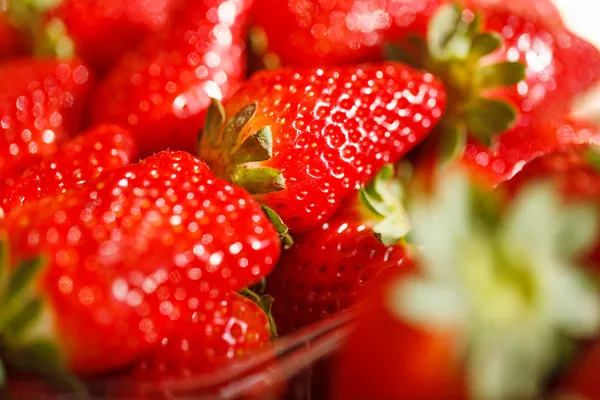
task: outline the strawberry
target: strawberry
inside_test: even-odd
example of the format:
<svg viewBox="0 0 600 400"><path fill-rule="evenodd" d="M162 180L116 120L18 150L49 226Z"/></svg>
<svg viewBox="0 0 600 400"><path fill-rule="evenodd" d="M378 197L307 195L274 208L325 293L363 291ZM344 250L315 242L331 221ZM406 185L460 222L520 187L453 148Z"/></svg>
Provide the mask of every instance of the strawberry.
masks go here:
<svg viewBox="0 0 600 400"><path fill-rule="evenodd" d="M302 66L318 66L348 64L381 59L383 55L382 46L386 41L398 39L408 34L424 35L428 21L433 13L444 0L407 0L400 2L389 0L356 0L342 1L300 0L281 1L277 0L255 0L254 26L251 32L251 39L257 53L261 54L267 66L287 65Z"/></svg>
<svg viewBox="0 0 600 400"><path fill-rule="evenodd" d="M250 0L208 0L204 1L188 1L179 14L180 18L173 21L173 29L164 35L151 38L118 62L110 71L99 87L93 106L92 119L94 123L116 123L131 129L139 140L142 155L149 155L166 148L194 152L198 131L202 126L206 109L210 103L210 97L222 98L230 95L245 75L244 40L245 26Z"/></svg>
<svg viewBox="0 0 600 400"><path fill-rule="evenodd" d="M538 126L562 119L569 111L573 97L581 93L600 79L600 52L590 44L567 31L562 24L554 7L545 0L534 2L543 13L532 12L518 0L503 1L475 0L464 2L465 8L454 5L442 6L432 19L425 39L403 43L405 51L392 47L390 53L393 58L404 60L408 57L418 65L424 67L441 78L448 88L450 106L443 121L438 140L443 157L458 156L492 178L497 183L510 177L515 167L532 159L538 153L552 150L557 144L553 137L544 136L545 131Z"/></svg>
<svg viewBox="0 0 600 400"><path fill-rule="evenodd" d="M133 375L137 381L157 383L193 375L206 374L234 363L256 353L267 349L270 344L271 332L268 310L262 310L261 305L237 293L229 292L217 298L209 300L190 313L189 318L174 335L164 339L158 348L136 362Z"/></svg>
<svg viewBox="0 0 600 400"><path fill-rule="evenodd" d="M113 64L128 51L134 48L146 37L163 29L167 24L172 11L181 0L136 0L124 2L119 0L64 0L56 9L52 10L47 17L46 29L51 31L61 26L64 31L60 33L60 41L67 40L75 47L76 53L90 64L96 71L104 71ZM55 38L55 42L60 45L59 39Z"/></svg>
<svg viewBox="0 0 600 400"><path fill-rule="evenodd" d="M88 68L77 60L63 61L40 59L16 59L0 66L0 178L5 180L42 158L56 151L60 143L78 131L85 103L92 84Z"/></svg>
<svg viewBox="0 0 600 400"><path fill-rule="evenodd" d="M334 213L343 199L371 180L383 165L396 162L428 134L441 117L446 101L444 89L433 76L396 63L323 69L283 69L256 73L222 106L215 101L209 110L206 126L199 147L199 156L207 161L216 174L248 189L263 204L276 212L293 232L299 233L318 228Z"/></svg>
<svg viewBox="0 0 600 400"><path fill-rule="evenodd" d="M274 317L281 332L286 333L348 308L357 302L371 282L386 270L410 270L411 261L404 246L400 241L408 229L406 217L398 200L403 195L399 182L391 178L394 172L393 166L389 164L382 168L372 183L344 201L335 215L319 228L295 237L294 246L283 254L280 263L268 280L269 293L276 299L273 310Z"/></svg>
<svg viewBox="0 0 600 400"><path fill-rule="evenodd" d="M3 222L7 240L3 240L4 264L10 263L2 276L9 288L3 297L1 330L6 354L3 359L22 368L32 368L45 373L66 368L78 374L99 373L124 366L159 344L159 340L179 331L187 315L210 299L231 290L238 290L254 283L270 272L279 258L280 244L275 230L249 194L215 177L202 161L185 152L161 152L136 164L107 172L81 186L56 197L47 197L18 209L8 215ZM40 348L55 355L55 360L38 361Z"/></svg>
<svg viewBox="0 0 600 400"><path fill-rule="evenodd" d="M9 179L0 189L0 213L8 213L19 207L47 196L63 194L68 190L84 183L88 180L95 178L104 172L122 167L137 159L137 145L134 140L131 133L115 125L99 125L66 142L53 154L37 163L32 165L19 175Z"/></svg>
<svg viewBox="0 0 600 400"><path fill-rule="evenodd" d="M453 399L457 398L500 399L545 398L542 386L561 363L577 340L596 337L600 329L600 289L589 282L575 260L593 240L598 214L590 204L563 205L551 184L531 185L505 209L499 192L489 192L471 183L464 171L454 166L439 172L434 178L434 197L417 194L412 199L409 213L412 225L411 236L421 251L416 262L419 271L409 276L399 274L378 285L340 357L335 398L348 400L369 398L386 399Z"/></svg>

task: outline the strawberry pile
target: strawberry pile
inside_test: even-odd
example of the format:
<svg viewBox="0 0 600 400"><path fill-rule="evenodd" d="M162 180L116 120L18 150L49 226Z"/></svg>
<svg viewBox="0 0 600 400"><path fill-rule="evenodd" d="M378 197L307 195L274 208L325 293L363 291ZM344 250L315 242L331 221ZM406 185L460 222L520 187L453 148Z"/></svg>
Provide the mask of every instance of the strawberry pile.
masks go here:
<svg viewBox="0 0 600 400"><path fill-rule="evenodd" d="M211 373L234 370L255 357L275 358L278 338L352 308L359 317L338 357L329 361L329 399L530 399L555 397L600 398L597 374L600 363L600 126L572 117L575 100L600 81L600 50L568 30L550 0L528 4L518 0L333 0L13 0L0 3L0 387L17 398L66 395L120 398L169 398L172 382L213 385ZM267 381L250 385L258 399L275 386L280 383Z"/></svg>

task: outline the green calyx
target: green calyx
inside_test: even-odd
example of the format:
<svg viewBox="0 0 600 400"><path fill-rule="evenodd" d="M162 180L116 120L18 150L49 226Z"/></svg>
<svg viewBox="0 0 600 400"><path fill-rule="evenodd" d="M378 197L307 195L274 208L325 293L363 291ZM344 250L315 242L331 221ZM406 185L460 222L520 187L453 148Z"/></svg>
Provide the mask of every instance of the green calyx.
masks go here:
<svg viewBox="0 0 600 400"><path fill-rule="evenodd" d="M213 99L208 111L204 131L204 145L210 146L220 153L220 163L225 171L219 171L234 183L246 189L252 194L261 194L285 190L285 179L281 171L271 168L261 166L256 164L271 159L273 152L273 138L270 126L263 127L249 134L241 136L247 131L246 127L255 114L257 107L257 103L249 104L243 108L227 122L223 105L217 100Z"/></svg>
<svg viewBox="0 0 600 400"><path fill-rule="evenodd" d="M410 230L410 223L402 202L404 196L401 181L396 176L393 164L388 164L383 167L372 181L367 186L363 186L359 191L359 196L363 205L364 205L381 220L373 227L373 231L380 242L387 246L395 244L405 237Z"/></svg>
<svg viewBox="0 0 600 400"><path fill-rule="evenodd" d="M514 105L503 101L484 98L486 90L516 84L525 78L525 66L518 62L501 62L493 64L484 64L481 60L501 47L502 39L498 34L490 32L481 32L480 16L462 12L461 6L449 4L440 8L431 21L428 29L426 43L416 38L407 39L403 46L389 45L386 50L388 58L404 62L408 61L417 66L428 70L440 77L445 84L448 92L448 107L442 129L453 138L442 140L442 155L448 157L463 153L466 142L465 134L469 133L482 143L489 146L492 142L494 135L504 132L512 126L517 117L517 111Z"/></svg>
<svg viewBox="0 0 600 400"><path fill-rule="evenodd" d="M565 349L579 340L596 337L600 329L600 290L585 274L578 262L597 238L598 213L592 204L565 205L552 184L535 184L524 190L508 208L502 208L496 192L484 192L474 187L465 171L453 169L437 176L436 196L416 197L411 207L412 237L421 250L420 259L423 274L396 283L388 298L390 309L399 317L418 325L457 332L457 351L464 363L470 397L485 400L513 398L538 398L543 382L560 366Z"/></svg>
<svg viewBox="0 0 600 400"><path fill-rule="evenodd" d="M80 397L85 397L86 393L84 386L66 369L58 346L46 337L48 333L45 329L50 322L43 298L32 290L36 279L45 265L45 261L41 257L22 261L13 271L8 268L10 258L8 241L4 238L0 238L0 280L2 287L0 294L0 356L2 363L24 371L34 372L47 380L50 384L58 389ZM5 374L0 374L0 386L6 386Z"/></svg>
<svg viewBox="0 0 600 400"><path fill-rule="evenodd" d="M204 131L201 137L201 153L208 151L218 159L212 166L213 171L217 174L245 189L252 195L258 195L285 190L286 186L284 176L281 171L273 168L261 166L260 162L270 160L273 154L273 138L270 126L263 127L243 136L248 130L247 125L255 115L258 105L254 103L247 105L228 121L224 108L220 101L213 98L207 112ZM262 209L278 231L284 247L289 248L293 245L293 241L286 226L276 212L263 204Z"/></svg>
<svg viewBox="0 0 600 400"><path fill-rule="evenodd" d="M272 313L272 306L275 300L272 296L268 295L259 295L255 292L248 288L246 288L239 292L243 296L251 300L259 306L268 318L270 332L271 334L271 341L276 340L278 336L277 329Z"/></svg>

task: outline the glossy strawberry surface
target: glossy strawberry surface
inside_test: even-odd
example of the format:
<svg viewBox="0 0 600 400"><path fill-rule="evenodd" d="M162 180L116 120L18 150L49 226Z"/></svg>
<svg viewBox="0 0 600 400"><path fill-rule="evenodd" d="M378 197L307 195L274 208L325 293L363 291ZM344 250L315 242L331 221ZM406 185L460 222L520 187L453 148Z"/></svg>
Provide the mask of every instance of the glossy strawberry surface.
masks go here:
<svg viewBox="0 0 600 400"><path fill-rule="evenodd" d="M246 166L272 168L280 171L285 181L285 189L256 195L257 200L273 209L293 232L303 232L319 227L333 214L342 200L372 178L384 164L395 162L426 137L440 119L446 103L445 91L439 81L430 74L396 63L318 69L299 69L293 68L258 72L245 82L237 93L224 104L227 118L231 118L243 108L256 103L256 111L240 130L240 137L245 138L268 126L272 136L271 158ZM211 144L205 133L199 151L200 156L208 162L217 174L231 178L232 161L227 150Z"/></svg>
<svg viewBox="0 0 600 400"><path fill-rule="evenodd" d="M167 25L172 12L181 0L136 0L132 1L106 0L97 1L89 0L65 0L47 17L50 21L55 18L60 19L65 26L67 35L74 45L76 52L97 70L103 71L109 67L119 58L137 45L146 37L153 33L159 31Z"/></svg>
<svg viewBox="0 0 600 400"><path fill-rule="evenodd" d="M79 61L60 61L48 59L16 59L0 65L0 176L4 181L43 157L52 154L68 136L77 132L79 128L87 98L91 89L92 81L88 68Z"/></svg>
<svg viewBox="0 0 600 400"><path fill-rule="evenodd" d="M155 379L159 381L209 373L244 359L253 354L267 349L270 344L271 332L268 317L258 304L240 294L229 292L198 305L177 332L164 340L156 350L136 362L134 376L139 380Z"/></svg>
<svg viewBox="0 0 600 400"><path fill-rule="evenodd" d="M19 207L47 196L54 196L65 193L69 189L79 186L88 180L95 178L104 172L119 168L136 161L138 157L137 145L131 133L117 125L101 125L90 129L71 139L60 146L55 153L28 167L25 171L7 180L0 188L0 210L6 214Z"/></svg>
<svg viewBox="0 0 600 400"><path fill-rule="evenodd" d="M500 34L503 40L503 46L484 61L501 61L520 62L525 65L525 78L516 84L504 88L488 90L486 96L509 101L518 111L518 116L513 126L498 135L489 147L472 138L465 151L465 160L477 168L485 170L497 183L511 176L517 164L529 161L540 152L545 152L556 148L558 139L564 141L569 138L557 138L550 133L553 125L558 125L570 111L574 97L584 92L600 80L600 52L591 44L568 31L563 25L557 10L548 0L539 0L526 6L523 2L512 0L503 2L486 0L468 1L473 11L479 11L484 29Z"/></svg>
<svg viewBox="0 0 600 400"><path fill-rule="evenodd" d="M147 155L165 149L193 151L204 116L204 112L210 103L210 97L221 99L230 95L245 76L245 26L251 0L209 0L209 1L188 1L174 21L170 30L162 35L148 39L136 50L128 54L113 67L101 84L96 94L92 110L92 120L96 123L108 122L121 124L134 132L139 141L142 154Z"/></svg>
<svg viewBox="0 0 600 400"><path fill-rule="evenodd" d="M109 172L59 196L45 198L14 211L6 217L3 224L8 235L12 265L37 256L42 256L43 269L33 282L32 291L43 298L41 316L20 332L19 338L31 329L42 329L44 338L57 346L68 368L77 373L103 372L126 365L148 350L159 345L162 338L178 331L183 318L219 294L251 285L270 272L279 258L280 244L276 232L259 207L246 192L215 177L203 162L189 154L181 152L162 152L139 163Z"/></svg>

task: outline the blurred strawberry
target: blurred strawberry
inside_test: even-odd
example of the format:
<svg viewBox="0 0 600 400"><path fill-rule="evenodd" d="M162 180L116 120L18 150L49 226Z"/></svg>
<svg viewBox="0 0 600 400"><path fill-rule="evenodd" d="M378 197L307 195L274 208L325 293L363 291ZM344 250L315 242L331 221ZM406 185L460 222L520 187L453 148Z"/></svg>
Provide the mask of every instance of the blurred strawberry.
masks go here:
<svg viewBox="0 0 600 400"><path fill-rule="evenodd" d="M424 36L429 19L433 13L446 0L335 0L331 1L311 0L255 0L254 26L251 32L251 38L256 51L262 55L268 66L288 65L299 66L314 66L337 65L379 60L383 57L382 46L387 41L399 39L408 34Z"/></svg>
<svg viewBox="0 0 600 400"><path fill-rule="evenodd" d="M499 192L490 192L470 182L465 171L451 167L440 172L434 179L434 195L418 195L411 200L411 236L421 251L417 261L419 272L409 276L399 274L377 286L340 358L334 398L347 400L371 398L384 399L527 399L544 397L544 386L579 340L597 337L600 327L600 289L591 284L577 264L578 256L593 243L599 215L591 204L563 205L552 184L531 185L506 209Z"/></svg>
<svg viewBox="0 0 600 400"><path fill-rule="evenodd" d="M428 135L439 120L446 104L445 90L433 76L398 63L387 63L320 69L289 68L256 73L222 106L216 102L209 110L206 126L199 145L199 154L217 174L249 190L261 203L275 211L292 232L301 233L317 228L327 221L344 199L372 179L384 164L396 162Z"/></svg>
<svg viewBox="0 0 600 400"><path fill-rule="evenodd" d="M188 322L185 318L211 299L232 290L239 290L255 283L271 271L279 257L280 243L275 230L259 206L248 193L215 177L202 161L185 152L162 152L139 163L105 173L81 186L56 197L47 197L20 208L7 215L3 221L2 264L8 289L2 299L0 332L3 338L3 361L19 368L62 377L66 368L77 374L101 373L125 366L159 345L161 339L182 331Z"/></svg>
<svg viewBox="0 0 600 400"><path fill-rule="evenodd" d="M88 95L92 85L88 68L78 60L64 61L45 59L16 59L0 65L0 177L5 180L42 158L55 152L60 143L79 130L80 123Z"/></svg>
<svg viewBox="0 0 600 400"><path fill-rule="evenodd" d="M60 37L53 39L55 45L61 46L60 41L68 40L74 47L76 54L84 59L97 71L104 71L111 66L125 53L138 45L144 38L164 28L167 24L172 13L181 0L135 0L131 1L111 0L63 0L57 8L51 11L47 17L46 29L51 31L60 26L63 31L59 33Z"/></svg>
<svg viewBox="0 0 600 400"><path fill-rule="evenodd" d="M198 132L202 126L206 109L210 103L210 97L221 99L230 95L245 76L245 26L251 0L205 0L207 1L188 1L174 21L170 31L159 37L150 38L137 49L129 53L113 67L99 87L92 109L92 120L96 123L118 123L131 129L138 139L142 155L147 155L165 149L194 151Z"/></svg>
<svg viewBox="0 0 600 400"><path fill-rule="evenodd" d="M275 299L273 313L280 332L287 333L348 308L358 302L371 283L387 270L410 270L412 263L401 239L408 231L409 225L400 200L403 195L401 185L394 177L394 167L388 164L382 168L372 183L344 201L335 215L319 228L304 234L295 236L293 247L284 253L274 273L268 277L267 290Z"/></svg>
<svg viewBox="0 0 600 400"><path fill-rule="evenodd" d="M39 162L28 167L25 171L6 180L4 184L0 186L0 213L6 214L17 208L46 196L63 194L68 190L84 183L88 180L95 178L104 172L122 167L137 160L137 146L130 132L115 125L99 125L66 142L54 153Z"/></svg>
<svg viewBox="0 0 600 400"><path fill-rule="evenodd" d="M582 93L600 79L600 52L589 43L566 31L554 6L546 0L541 0L525 6L516 0L503 1L474 0L463 2L465 6L449 5L440 8L431 20L426 40L406 40L398 47L390 47L389 55L393 58L408 59L440 76L448 89L450 106L445 116L439 135L439 150L444 158L458 156L492 178L497 183L512 175L514 167L533 158L537 153L551 150L557 146L556 137L546 135L552 124L559 123L569 112L574 97Z"/></svg>

